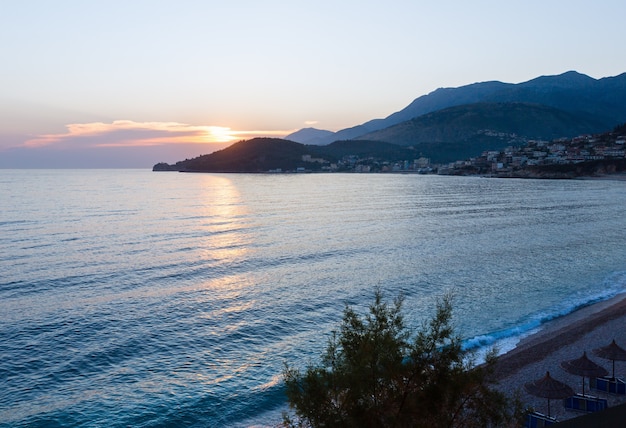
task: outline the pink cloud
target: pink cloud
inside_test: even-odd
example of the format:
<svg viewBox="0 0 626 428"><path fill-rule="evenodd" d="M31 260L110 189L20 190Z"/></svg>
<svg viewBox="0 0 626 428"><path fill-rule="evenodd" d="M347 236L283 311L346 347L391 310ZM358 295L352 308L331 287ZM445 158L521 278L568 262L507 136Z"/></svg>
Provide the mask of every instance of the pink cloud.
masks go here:
<svg viewBox="0 0 626 428"><path fill-rule="evenodd" d="M127 120L118 120L111 123L98 122L70 124L66 126L67 132L58 134L45 134L29 140L24 143L25 147L60 146L64 147L73 146L77 143L95 147L135 146L147 146L182 143L222 143L237 140L230 133L229 128L210 126L191 125L174 122L138 122Z"/></svg>
<svg viewBox="0 0 626 428"><path fill-rule="evenodd" d="M116 120L111 123L95 122L70 124L66 125L67 133L49 134L40 135L25 142L22 146L33 148L47 146L53 146L59 148L78 147L123 147L154 146L174 144L205 144L234 142L243 138L252 138L258 136L273 136L282 137L293 131L239 131L226 127L202 125L193 125L175 122L138 122L127 120Z"/></svg>
<svg viewBox="0 0 626 428"><path fill-rule="evenodd" d="M280 131L234 130L226 127L188 124L175 122L138 122L127 120L118 120L110 123L98 122L69 124L65 126L67 132L37 135L33 138L16 135L0 135L4 147L0 147L0 168L13 167L145 167L161 161L173 162L222 149L236 141L262 136L282 137L294 131Z"/></svg>

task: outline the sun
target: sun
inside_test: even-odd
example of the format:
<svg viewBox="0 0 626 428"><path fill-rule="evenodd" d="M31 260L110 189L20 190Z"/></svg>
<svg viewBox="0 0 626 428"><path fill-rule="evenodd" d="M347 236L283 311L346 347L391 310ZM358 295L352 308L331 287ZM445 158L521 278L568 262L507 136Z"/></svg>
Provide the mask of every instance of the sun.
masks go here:
<svg viewBox="0 0 626 428"><path fill-rule="evenodd" d="M216 143L224 143L231 142L237 140L237 138L231 128L226 127L214 126L204 126L206 134L204 135L205 142Z"/></svg>

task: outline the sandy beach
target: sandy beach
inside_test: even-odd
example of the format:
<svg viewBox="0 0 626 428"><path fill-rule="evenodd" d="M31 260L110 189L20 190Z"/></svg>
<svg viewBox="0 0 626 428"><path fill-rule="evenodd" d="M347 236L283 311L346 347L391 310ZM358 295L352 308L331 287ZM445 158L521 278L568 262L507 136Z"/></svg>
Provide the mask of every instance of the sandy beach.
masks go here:
<svg viewBox="0 0 626 428"><path fill-rule="evenodd" d="M516 348L500 357L497 365L496 376L499 381L499 388L506 393L513 394L518 390L523 403L542 413L547 413L547 399L527 394L523 387L525 383L542 378L548 370L552 377L569 385L577 393L582 392L582 378L567 372L559 366L561 362L582 357L584 350L591 360L612 372L612 362L595 356L591 350L610 344L614 339L619 346L626 349L626 294L621 294L610 300L589 306L544 325L541 331L522 340ZM565 409L562 404L562 400L551 400L551 415L560 420L572 419L585 413ZM589 380L585 378L585 393L608 399L608 405L612 406L626 402L626 396L613 395L589 389ZM626 377L626 362L615 361L615 376L622 378Z"/></svg>

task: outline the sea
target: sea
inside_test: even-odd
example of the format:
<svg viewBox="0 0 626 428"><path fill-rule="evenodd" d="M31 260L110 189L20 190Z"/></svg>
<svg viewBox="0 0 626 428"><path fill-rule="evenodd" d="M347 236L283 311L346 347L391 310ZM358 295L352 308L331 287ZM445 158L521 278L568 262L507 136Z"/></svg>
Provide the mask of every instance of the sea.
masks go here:
<svg viewBox="0 0 626 428"><path fill-rule="evenodd" d="M0 170L0 427L275 427L288 407L281 377L286 364L301 368L318 363L332 332L338 328L346 304L363 314L379 288L389 300L404 295L404 313L408 328L417 329L433 314L437 300L452 294L455 330L462 336L466 348L480 352L495 345L502 353L547 322L626 291L626 180L529 180L402 174L201 174L131 170Z"/></svg>

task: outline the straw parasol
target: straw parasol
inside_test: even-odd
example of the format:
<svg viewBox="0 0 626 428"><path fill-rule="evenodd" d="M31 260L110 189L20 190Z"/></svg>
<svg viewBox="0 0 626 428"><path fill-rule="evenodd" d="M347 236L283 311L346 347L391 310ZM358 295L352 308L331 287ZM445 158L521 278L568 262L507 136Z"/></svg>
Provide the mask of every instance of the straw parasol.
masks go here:
<svg viewBox="0 0 626 428"><path fill-rule="evenodd" d="M608 375L608 371L591 360L586 356L586 352L584 352L582 357L572 360L566 361L561 363L561 367L569 373L582 376L582 394L585 395L584 387L585 387L584 381L585 377L600 377Z"/></svg>
<svg viewBox="0 0 626 428"><path fill-rule="evenodd" d="M612 364L613 370L612 378L615 379L615 361L626 361L626 350L625 350L616 344L615 339L613 339L612 343L604 347L598 348L592 351L595 355L601 358L612 360Z"/></svg>
<svg viewBox="0 0 626 428"><path fill-rule="evenodd" d="M549 371L548 371L544 377L535 381L527 383L524 386L527 392L536 396L548 399L548 416L550 416L550 399L555 399L566 398L573 395L574 391L570 386L551 377Z"/></svg>

